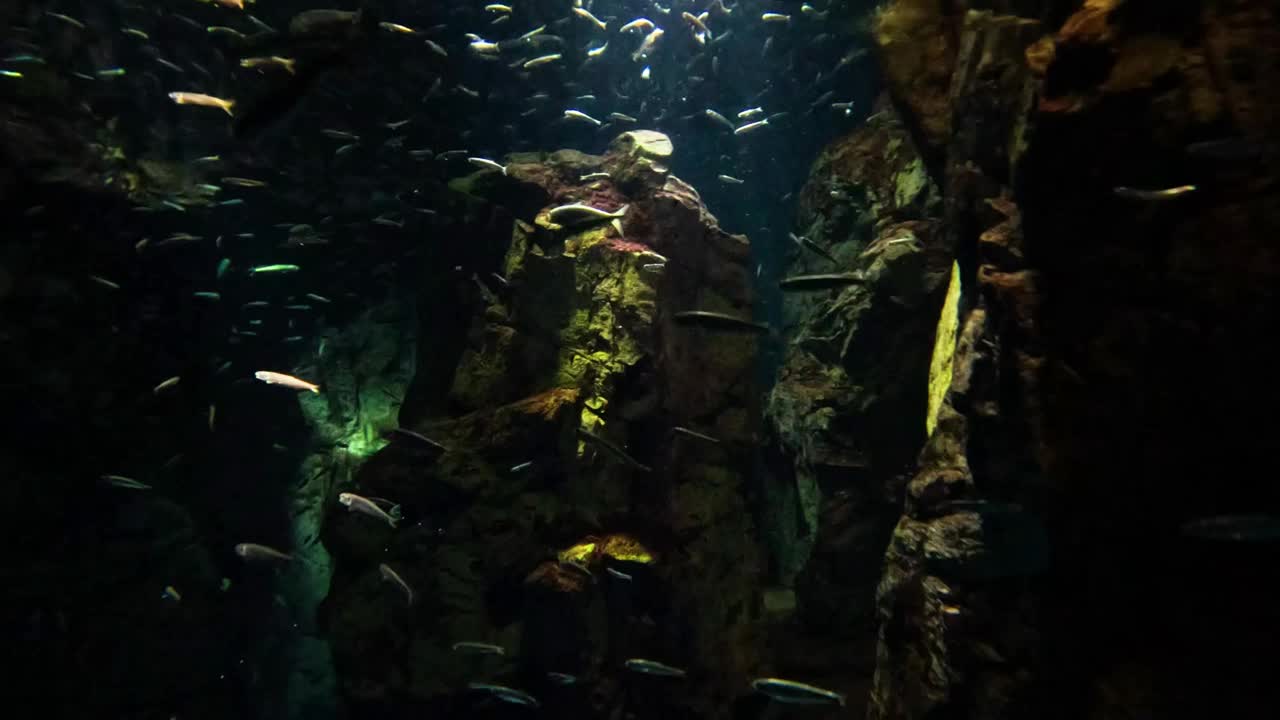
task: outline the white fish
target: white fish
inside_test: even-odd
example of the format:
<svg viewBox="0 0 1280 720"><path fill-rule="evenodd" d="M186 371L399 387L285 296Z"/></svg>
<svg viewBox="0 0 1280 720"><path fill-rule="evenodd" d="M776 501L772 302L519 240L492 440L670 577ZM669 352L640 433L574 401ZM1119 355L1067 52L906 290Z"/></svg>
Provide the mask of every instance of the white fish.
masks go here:
<svg viewBox="0 0 1280 720"><path fill-rule="evenodd" d="M297 390L307 390L314 393L319 394L320 390L319 386L315 384L289 375L271 371L256 371L254 377L262 382L273 385L280 385Z"/></svg>
<svg viewBox="0 0 1280 720"><path fill-rule="evenodd" d="M605 44L595 48L589 48L586 52L587 56L591 58L597 57L603 54L608 46L608 42L603 43Z"/></svg>
<svg viewBox="0 0 1280 720"><path fill-rule="evenodd" d="M153 394L159 394L164 391L175 386L180 382L181 378L180 376L173 376L161 382L153 388Z"/></svg>
<svg viewBox="0 0 1280 720"><path fill-rule="evenodd" d="M414 600L414 593L411 587L407 583L396 571L383 562L379 567L379 571L382 579L392 583L401 589L406 595L408 605L412 605Z"/></svg>
<svg viewBox="0 0 1280 720"><path fill-rule="evenodd" d="M293 559L292 555L288 554L267 546L254 543L241 543L236 545L234 549L236 554L248 561L290 561Z"/></svg>
<svg viewBox="0 0 1280 720"><path fill-rule="evenodd" d="M741 111L737 115L738 119L745 120L763 114L763 109L760 107L756 107Z"/></svg>
<svg viewBox="0 0 1280 720"><path fill-rule="evenodd" d="M681 678L686 677L686 671L660 662L641 658L631 658L625 661L624 666L629 670L643 674L667 677Z"/></svg>
<svg viewBox="0 0 1280 720"><path fill-rule="evenodd" d="M666 32L661 28L654 28L645 38L638 49L632 54L632 61L638 61L652 53L656 46Z"/></svg>
<svg viewBox="0 0 1280 720"><path fill-rule="evenodd" d="M561 225L574 225L597 220L608 220L622 218L630 205L625 205L611 213L585 204L575 203L556 207L550 210L548 216L551 222Z"/></svg>
<svg viewBox="0 0 1280 720"><path fill-rule="evenodd" d="M746 182L738 178L723 174L718 175L719 180L727 184L731 184L738 185L743 184Z"/></svg>
<svg viewBox="0 0 1280 720"><path fill-rule="evenodd" d="M479 682L470 682L467 687L473 691L488 693L498 699L508 703L537 708L540 707L540 703L534 697L523 691L505 686Z"/></svg>
<svg viewBox="0 0 1280 720"><path fill-rule="evenodd" d="M563 116L568 119L574 119L586 121L591 123L597 127L599 127L604 124L600 121L580 111L573 109L564 110Z"/></svg>
<svg viewBox="0 0 1280 720"><path fill-rule="evenodd" d="M440 56L447 58L449 53L439 44L429 39L425 39L425 44L431 51Z"/></svg>
<svg viewBox="0 0 1280 720"><path fill-rule="evenodd" d="M742 135L751 132L768 125L768 119L757 121L738 127L734 131L734 135Z"/></svg>
<svg viewBox="0 0 1280 720"><path fill-rule="evenodd" d="M698 38L700 43L712 38L712 34L710 30L704 23L703 19L686 11L681 13L681 17L692 25L696 29L695 38Z"/></svg>
<svg viewBox="0 0 1280 720"><path fill-rule="evenodd" d="M789 15L770 12L766 12L761 17L761 21L768 23L789 23L791 19Z"/></svg>
<svg viewBox="0 0 1280 720"><path fill-rule="evenodd" d="M759 678L752 682L753 689L777 701L788 704L833 704L843 707L845 703L845 697L839 693L803 683L777 678Z"/></svg>
<svg viewBox="0 0 1280 720"><path fill-rule="evenodd" d="M396 528L398 520L398 506L394 506L391 513L384 511L371 499L352 493L345 492L338 495L338 502L353 512L358 512L386 522L392 529Z"/></svg>
<svg viewBox="0 0 1280 720"><path fill-rule="evenodd" d="M467 160L469 163L479 167L496 170L500 171L504 176L508 173L506 167L495 161L489 159L477 157L469 157Z"/></svg>
<svg viewBox="0 0 1280 720"><path fill-rule="evenodd" d="M715 122L722 125L730 130L734 130L736 128L729 119L712 109L704 109L704 115Z"/></svg>
<svg viewBox="0 0 1280 720"><path fill-rule="evenodd" d="M557 61L563 58L561 54L556 53L533 58L523 63L522 66L525 69L529 69L543 65L549 64Z"/></svg>
<svg viewBox="0 0 1280 720"><path fill-rule="evenodd" d="M232 116L235 101L199 93L185 92L170 92L167 96L179 105L195 105L220 109Z"/></svg>
<svg viewBox="0 0 1280 720"><path fill-rule="evenodd" d="M101 480L106 484L110 486L126 489L143 490L151 489L151 486L124 476L109 474L101 475Z"/></svg>
<svg viewBox="0 0 1280 720"><path fill-rule="evenodd" d="M522 35L517 38L518 41L527 41L545 32L547 26L544 24Z"/></svg>
<svg viewBox="0 0 1280 720"><path fill-rule="evenodd" d="M601 21L597 18L589 11L580 7L573 7L573 13L590 21L602 31L607 31L607 24Z"/></svg>
<svg viewBox="0 0 1280 720"><path fill-rule="evenodd" d="M505 655L505 650L503 647L489 643L470 641L462 641L454 643L451 647L452 651L470 654L493 655L497 655L501 656Z"/></svg>
<svg viewBox="0 0 1280 720"><path fill-rule="evenodd" d="M620 28L618 32L627 33L635 31L644 32L649 32L655 27L654 23L646 18L637 18L627 23Z"/></svg>

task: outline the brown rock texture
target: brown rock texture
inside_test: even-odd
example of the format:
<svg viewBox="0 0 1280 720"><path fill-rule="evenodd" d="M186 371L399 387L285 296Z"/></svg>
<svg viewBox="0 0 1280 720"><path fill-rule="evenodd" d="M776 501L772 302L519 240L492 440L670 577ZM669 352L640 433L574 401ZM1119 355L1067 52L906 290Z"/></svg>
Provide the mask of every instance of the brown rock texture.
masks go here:
<svg viewBox="0 0 1280 720"><path fill-rule="evenodd" d="M816 160L810 180L800 194L799 234L836 262L805 245L796 246L787 274L856 272L866 279L863 283L830 290L786 294L784 308L787 342L765 414L778 449L767 491L769 534L778 584L795 590L796 616L783 619L776 634L792 636L781 644L777 670L849 693L856 714L870 679L875 591L883 549L898 513L896 500L924 437L927 381L934 328L950 268L951 253L938 218L942 210L937 191L913 140L886 100L871 123L831 143Z"/></svg>
<svg viewBox="0 0 1280 720"><path fill-rule="evenodd" d="M547 708L573 715L680 712L720 718L757 670L757 581L761 568L744 491L749 447L759 435L754 374L755 337L676 325L672 317L684 310L712 310L750 317L752 300L747 239L722 231L695 191L664 166L674 149L661 133L638 131L622 134L603 157L571 152L511 157L506 175L490 170L453 181L463 228L508 216L512 227L497 279L478 274L469 280L477 297L447 388L435 384L444 401L423 390L401 414L410 427L444 446L444 451L400 439L371 457L355 480L356 493L396 499L409 521L395 533L360 515L334 515L325 540L335 559L335 578L326 611L344 695L358 707L376 708L406 696L411 704L475 702L464 690L469 681L505 682L535 694ZM690 682L658 681L664 693L649 693L653 679L622 668L634 656L688 669ZM381 561L397 569L421 600L411 607L378 577ZM459 641L489 641L507 648L504 656L467 659L449 649ZM622 216L572 223L550 210L576 202ZM571 673L578 678L571 693L555 685L549 673ZM677 425L714 437L716 444L671 431ZM602 438L631 457L621 458L595 438Z"/></svg>
<svg viewBox="0 0 1280 720"><path fill-rule="evenodd" d="M1272 465L1258 440L1279 429L1268 409L1278 400L1262 357L1277 310L1276 187L1270 166L1280 126L1274 96L1261 89L1278 67L1275 6L1261 2L1146 3L1091 0L1068 7L1021 8L1025 16L973 11L950 19L956 52L947 103L952 130L944 161L945 234L959 261L964 291L953 379L937 428L923 450L889 549L878 595L879 644L869 718L1061 718L1265 716L1276 700L1253 659L1269 652L1280 616L1242 593L1262 551L1245 543L1213 546L1178 533L1193 517L1274 509L1278 491L1250 480ZM1161 189L1193 184L1196 190L1173 199L1142 200L1116 188ZM925 112L900 91L894 97L903 112ZM920 27L936 32L936 18L926 17Z"/></svg>

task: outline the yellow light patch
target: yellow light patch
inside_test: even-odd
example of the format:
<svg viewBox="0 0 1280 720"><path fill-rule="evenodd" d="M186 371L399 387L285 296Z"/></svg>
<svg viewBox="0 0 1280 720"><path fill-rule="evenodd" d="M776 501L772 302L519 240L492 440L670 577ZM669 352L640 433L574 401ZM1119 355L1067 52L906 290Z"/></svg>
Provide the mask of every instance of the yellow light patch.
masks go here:
<svg viewBox="0 0 1280 720"><path fill-rule="evenodd" d="M608 557L618 560L646 564L652 564L655 560L653 554L635 539L626 535L610 535L604 539L601 549L602 553Z"/></svg>
<svg viewBox="0 0 1280 720"><path fill-rule="evenodd" d="M575 545L559 553L558 560L563 563L568 562L578 563L585 565L590 564L595 555L597 546L596 542L583 542Z"/></svg>
<svg viewBox="0 0 1280 720"><path fill-rule="evenodd" d="M932 435L936 428L941 406L953 380L953 366L959 321L960 277L958 262L953 262L950 283L937 327L928 383L928 401L926 421L926 431L928 436Z"/></svg>

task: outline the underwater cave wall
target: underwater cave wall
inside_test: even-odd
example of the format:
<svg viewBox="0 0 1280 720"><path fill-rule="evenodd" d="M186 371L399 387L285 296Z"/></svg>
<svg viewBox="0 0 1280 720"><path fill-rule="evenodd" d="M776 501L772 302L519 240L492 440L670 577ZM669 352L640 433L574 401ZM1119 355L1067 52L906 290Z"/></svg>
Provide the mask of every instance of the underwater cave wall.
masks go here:
<svg viewBox="0 0 1280 720"><path fill-rule="evenodd" d="M324 543L334 557L334 582L321 614L334 649L341 693L355 713L410 707L465 710L485 697L466 690L468 682L497 682L522 688L549 709L583 718L623 711L651 715L676 712L721 718L757 671L761 563L746 497L752 447L760 427L753 374L757 329L749 323L752 296L748 240L722 231L694 189L670 174L671 141L657 132L634 131L619 136L602 157L573 151L509 156L505 171L485 170L451 182L458 233L484 228L504 215L511 232L499 262L459 281L464 332L452 367L429 364L450 381L419 377L400 416L408 432L369 457L346 489L399 502L406 520L397 530L338 508L325 520ZM696 684L630 672L622 667L627 658L647 658L698 673ZM687 310L716 311L749 319L733 330L689 326L675 316ZM413 589L412 601L383 580L378 566L385 563ZM459 643L492 643L504 653L472 656L452 648ZM551 210L577 202L611 214L603 217ZM420 354L437 349L424 332Z"/></svg>
<svg viewBox="0 0 1280 720"><path fill-rule="evenodd" d="M1255 573L1276 574L1249 543L1203 543L1178 531L1189 519L1275 507L1276 485L1253 480L1271 467L1265 448L1277 429L1263 348L1277 311L1276 186L1266 178L1280 125L1280 108L1263 88L1278 68L1275 5L1261 2L1150 3L1091 0L1064 13L1047 2L1018 16L987 12L919 12L942 4L895 1L883 13L876 38L886 63L914 53L918 64L944 58L930 84L889 71L890 94L938 159L930 168L945 190L945 228L958 257L962 290L951 386L908 490L905 512L892 536L878 598L880 635L871 718L970 717L1265 717L1276 701L1254 662L1275 642L1276 610L1248 597ZM1181 188L1190 190L1144 194L1123 188Z"/></svg>

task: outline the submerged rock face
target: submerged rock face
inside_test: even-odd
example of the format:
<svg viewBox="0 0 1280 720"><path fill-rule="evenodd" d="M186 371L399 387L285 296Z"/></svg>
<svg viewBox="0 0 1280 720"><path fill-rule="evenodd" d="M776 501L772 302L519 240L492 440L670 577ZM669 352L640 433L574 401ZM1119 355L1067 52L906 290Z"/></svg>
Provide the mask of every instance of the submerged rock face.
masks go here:
<svg viewBox="0 0 1280 720"><path fill-rule="evenodd" d="M461 690L472 680L506 681L530 691L546 705L574 713L672 709L718 718L726 709L717 699L740 693L759 663L751 640L757 623L755 581L760 567L743 489L748 468L736 449L750 446L757 433L752 374L756 337L676 324L677 312L707 309L750 317L751 300L748 241L720 230L694 189L669 173L670 140L658 133L637 130L619 137L602 157L569 152L510 157L506 173L482 172L454 184L482 218L495 216L483 205L499 201L514 213L510 242L494 276L474 275L475 308L442 401L420 395L414 401L450 412L400 411L412 430L442 446L403 436L370 458L347 491L394 499L407 520L395 531L372 518L346 514L330 516L325 543L335 557L335 581L325 608L344 694L357 707L475 701ZM700 682L668 684L660 697L643 690L652 679L621 668L627 657L646 657L697 672ZM505 655L466 657L450 648L468 640L504 646ZM414 603L379 574L384 562L414 590ZM578 678L573 694L556 688L548 672L570 673ZM555 210L578 202L596 211ZM712 439L671 431L681 425Z"/></svg>
<svg viewBox="0 0 1280 720"><path fill-rule="evenodd" d="M815 163L813 178L801 194L802 226L810 246L799 246L789 274L856 271L864 281L841 288L789 294L784 308L791 338L766 413L786 453L794 458L795 476L814 532L819 497L857 488L866 503L882 503L892 496L892 481L910 462L923 436L925 402L924 387L940 290L944 287L948 257L937 222L930 216L938 212L937 195L902 125L887 116L831 144Z"/></svg>
<svg viewBox="0 0 1280 720"><path fill-rule="evenodd" d="M1178 524L1201 515L1275 507L1277 491L1246 481L1273 465L1250 439L1275 434L1275 418L1238 409L1273 406L1277 390L1266 383L1259 318L1276 316L1277 249L1276 187L1244 148L1274 147L1280 104L1261 89L1280 52L1274 42L1255 44L1276 28L1275 9L1260 1L1159 6L1092 0L1080 5L1022 3L1026 17L977 11L922 19L918 31L953 37L954 57L945 99L952 130L933 172L943 182L947 241L957 252L963 289L951 385L906 496L905 510L888 548L878 598L879 642L870 718L976 717L1198 717L1222 713L1222 701L1244 716L1272 706L1253 658L1270 647L1255 629L1276 626L1277 615L1232 589L1258 565L1247 545L1215 548L1178 535ZM909 125L927 127L935 105L910 101L911 87L895 89L899 110L922 115ZM1176 199L1144 200L1116 188L1162 189L1190 184L1197 189ZM1189 619L1208 613L1219 620L1212 634L1189 628ZM1174 586L1183 590L1153 604L1149 589ZM1169 637L1179 637L1179 652L1167 652ZM1255 47L1247 57L1229 49Z"/></svg>
<svg viewBox="0 0 1280 720"><path fill-rule="evenodd" d="M938 194L915 145L895 113L885 104L872 122L829 145L815 162L810 181L800 193L800 239L787 274L854 273L862 281L832 289L787 293L784 304L787 342L775 384L767 399L766 416L778 453L766 491L764 517L779 583L794 588L798 615L789 633L803 638L783 662L791 672L846 692L859 702L864 695L874 643L874 601L884 547L898 514L897 497L924 436L927 376L938 309L947 280L951 254L937 218L941 211ZM805 655L828 658L814 664Z"/></svg>

